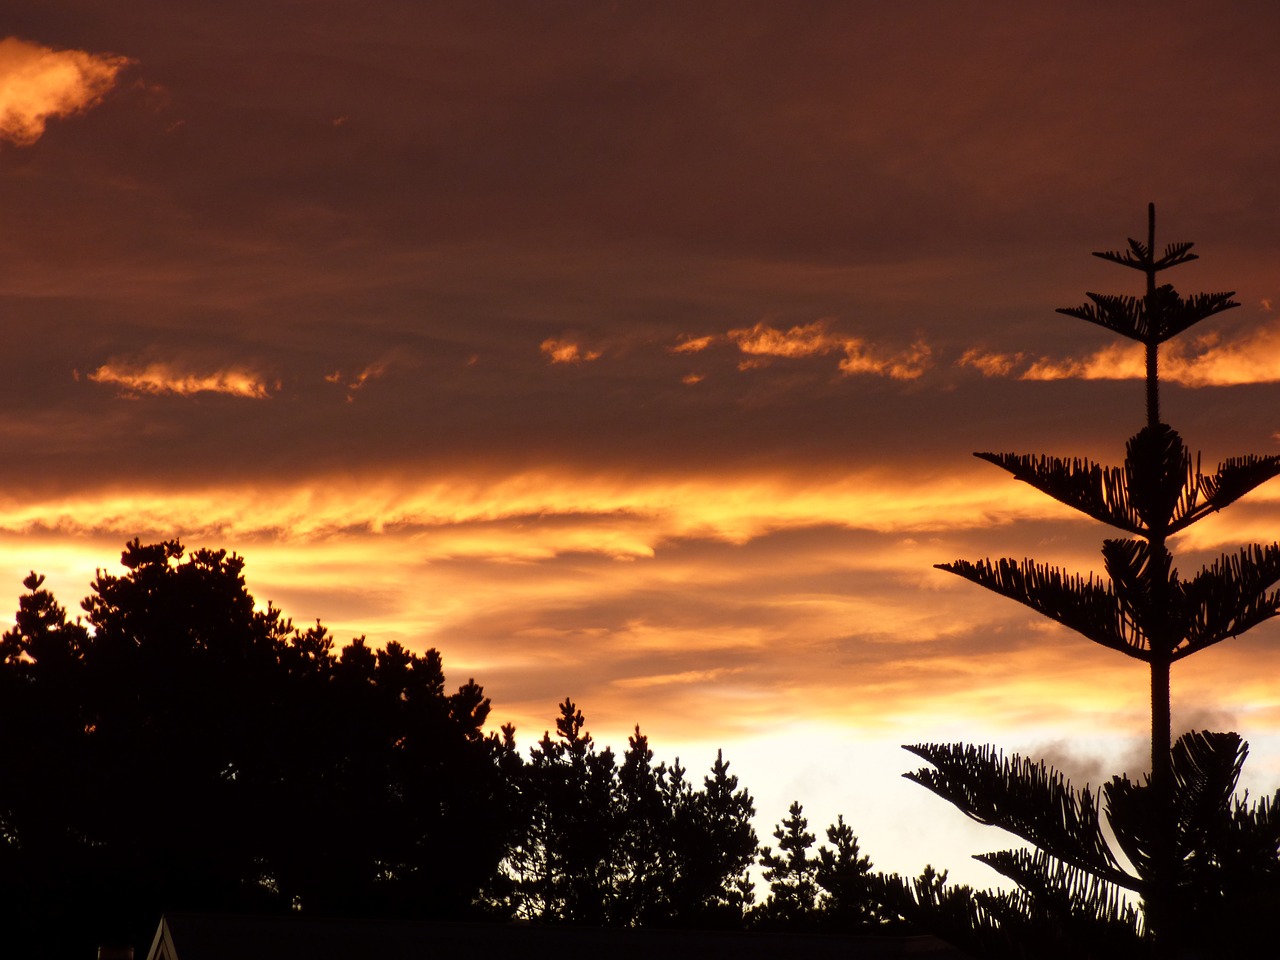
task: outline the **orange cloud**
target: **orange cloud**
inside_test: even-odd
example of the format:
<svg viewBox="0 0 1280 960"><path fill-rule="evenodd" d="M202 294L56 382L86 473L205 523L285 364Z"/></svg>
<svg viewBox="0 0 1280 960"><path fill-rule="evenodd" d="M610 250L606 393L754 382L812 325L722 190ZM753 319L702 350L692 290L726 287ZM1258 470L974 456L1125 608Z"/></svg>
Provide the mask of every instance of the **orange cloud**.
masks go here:
<svg viewBox="0 0 1280 960"><path fill-rule="evenodd" d="M669 352L676 353L692 353L699 352L707 348L715 341L716 337L709 335L700 337L683 339L675 345L669 348Z"/></svg>
<svg viewBox="0 0 1280 960"><path fill-rule="evenodd" d="M1167 356L1161 357L1165 375L1174 381L1190 387L1232 385L1250 383L1267 383L1280 381L1280 322L1273 321L1270 325L1259 327L1226 343L1216 332L1191 341L1185 346L1175 341Z"/></svg>
<svg viewBox="0 0 1280 960"><path fill-rule="evenodd" d="M978 348L970 348L956 361L957 365L964 367L970 367L978 370L988 377L1006 377L1012 375L1017 368L1021 366L1026 356L1022 353L1008 354L1001 354L982 351Z"/></svg>
<svg viewBox="0 0 1280 960"><path fill-rule="evenodd" d="M931 350L927 344L917 338L906 350L895 353L886 353L867 347L864 341L851 337L842 344L847 357L838 364L841 372L847 375L866 373L876 374L899 380L919 379L931 364Z"/></svg>
<svg viewBox="0 0 1280 960"><path fill-rule="evenodd" d="M598 351L586 350L579 344L573 341L554 338L549 338L540 343L540 350L549 357L550 363L574 363L587 362L599 359L602 354Z"/></svg>
<svg viewBox="0 0 1280 960"><path fill-rule="evenodd" d="M487 479L461 475L424 482L408 477L322 477L303 485L245 489L223 487L182 492L147 490L0 504L0 533L50 528L81 536L108 531L178 531L205 536L268 537L310 542L353 531L430 530L430 552L438 557L533 559L584 552L614 558L650 558L662 544L689 538L743 544L778 531L831 526L907 536L934 529L983 530L1024 519L1075 516L1069 509L1050 502L1028 485L1012 483L1002 473L976 463L967 470L906 484L899 476L871 472L798 480L791 476L651 478L532 471Z"/></svg>
<svg viewBox="0 0 1280 960"><path fill-rule="evenodd" d="M841 349L842 341L828 332L826 320L819 320L808 324L793 326L788 330L782 331L767 325L764 321L757 322L752 328L729 330L728 337L744 353L751 355L797 358L824 354Z"/></svg>
<svg viewBox="0 0 1280 960"><path fill-rule="evenodd" d="M98 104L114 85L120 71L134 61L121 56L91 54L75 50L56 50L13 37L0 39L0 139L22 147L34 144L44 133L47 119L82 113Z"/></svg>
<svg viewBox="0 0 1280 960"><path fill-rule="evenodd" d="M1227 340L1215 332L1192 338L1172 341L1161 346L1160 361L1161 378L1191 388L1280 382L1280 318L1274 318ZM1084 356L1060 358L1040 357L1033 360L1023 353L1005 354L970 348L956 361L957 365L977 369L986 377L1014 377L1024 380L1079 380L1142 379L1145 375L1145 354L1142 345L1126 341L1112 343Z"/></svg>
<svg viewBox="0 0 1280 960"><path fill-rule="evenodd" d="M647 676L629 677L615 681L615 686L625 688L643 688L681 684L703 684L715 681L734 671L723 668L715 668L706 670L689 670L676 673Z"/></svg>
<svg viewBox="0 0 1280 960"><path fill-rule="evenodd" d="M1104 379L1142 379L1145 375L1145 359L1144 348L1139 344L1124 342L1108 345L1083 358L1077 359L1052 360L1048 358L1040 358L1029 365L1018 377L1023 380L1042 381L1069 379L1095 380ZM1167 379L1171 379L1172 370L1164 369L1161 374Z"/></svg>
<svg viewBox="0 0 1280 960"><path fill-rule="evenodd" d="M767 357L800 358L843 352L845 356L837 366L844 375L875 374L901 380L917 379L931 366L931 349L919 338L903 351L891 351L868 344L864 339L830 332L828 320L819 320L808 324L794 326L784 332L761 321L750 328L730 330L726 336L750 357L738 364L740 371L764 366Z"/></svg>
<svg viewBox="0 0 1280 960"><path fill-rule="evenodd" d="M202 373L184 371L169 363L155 362L140 366L111 362L100 367L86 376L92 382L119 386L126 395L150 394L155 395L171 394L185 396L207 392L257 399L270 398L273 389L279 389L279 382L270 386L257 374L248 370L235 368Z"/></svg>

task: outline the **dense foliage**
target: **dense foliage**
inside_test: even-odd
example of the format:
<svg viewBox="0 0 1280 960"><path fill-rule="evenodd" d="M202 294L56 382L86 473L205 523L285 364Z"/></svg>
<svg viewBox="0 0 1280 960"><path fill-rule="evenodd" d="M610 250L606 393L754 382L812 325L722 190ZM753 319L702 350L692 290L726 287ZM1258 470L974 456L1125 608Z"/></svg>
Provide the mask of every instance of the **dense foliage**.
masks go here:
<svg viewBox="0 0 1280 960"><path fill-rule="evenodd" d="M9 929L45 938L53 931L129 939L157 920L157 909L299 909L312 912L457 914L503 858L500 826L510 817L509 791L493 761L500 745L481 732L490 704L474 682L446 694L439 654L414 655L394 643L376 652L357 639L337 653L323 626L298 630L274 608L256 609L242 579L242 558L201 550L184 559L176 541L144 546L135 540L123 553L124 577L99 573L84 607L88 622L70 621L36 575L29 576L14 627L0 641L0 723L10 736L0 778L0 895Z"/></svg>
<svg viewBox="0 0 1280 960"><path fill-rule="evenodd" d="M756 922L809 921L826 911L847 930L875 918L858 904L869 865L844 821L832 828L832 844L793 867L829 892L798 907L780 879L756 906L749 871L758 856L753 801L720 755L699 785L676 763L658 763L638 727L622 757L596 746L576 705L566 699L554 727L525 755L517 749L513 728L485 733L490 701L473 679L448 692L439 653L414 654L395 642L375 651L360 637L338 650L323 625L299 629L273 607L258 609L243 580L244 559L218 551L185 552L176 540L146 546L135 540L123 552L124 575L97 574L80 620L69 618L36 574L27 577L13 628L0 637L0 728L8 734L0 780L0 941L32 952L86 956L101 943L145 944L163 910L297 912L306 915L513 919L594 924L738 927Z"/></svg>

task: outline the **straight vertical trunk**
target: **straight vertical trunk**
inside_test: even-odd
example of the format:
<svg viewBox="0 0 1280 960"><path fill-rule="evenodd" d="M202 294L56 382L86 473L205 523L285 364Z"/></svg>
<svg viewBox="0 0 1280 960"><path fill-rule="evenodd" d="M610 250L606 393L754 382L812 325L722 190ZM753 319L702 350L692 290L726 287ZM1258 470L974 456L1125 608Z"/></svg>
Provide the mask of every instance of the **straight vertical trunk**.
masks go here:
<svg viewBox="0 0 1280 960"><path fill-rule="evenodd" d="M1152 851L1153 869L1150 887L1146 894L1146 922L1155 939L1156 955L1163 958L1176 956L1177 918L1174 903L1176 889L1174 793L1171 763L1171 707L1170 684L1171 662L1167 656L1157 656L1151 660L1151 787L1153 814L1155 819Z"/></svg>

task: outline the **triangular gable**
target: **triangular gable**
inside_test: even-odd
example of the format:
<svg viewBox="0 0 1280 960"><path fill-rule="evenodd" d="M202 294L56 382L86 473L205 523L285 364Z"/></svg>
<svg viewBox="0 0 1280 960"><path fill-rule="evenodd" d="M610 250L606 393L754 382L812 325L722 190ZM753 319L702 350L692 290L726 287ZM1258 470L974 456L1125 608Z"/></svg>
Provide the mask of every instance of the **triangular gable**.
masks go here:
<svg viewBox="0 0 1280 960"><path fill-rule="evenodd" d="M162 917L148 953L146 960L177 960L177 954L173 942L172 934L166 917Z"/></svg>

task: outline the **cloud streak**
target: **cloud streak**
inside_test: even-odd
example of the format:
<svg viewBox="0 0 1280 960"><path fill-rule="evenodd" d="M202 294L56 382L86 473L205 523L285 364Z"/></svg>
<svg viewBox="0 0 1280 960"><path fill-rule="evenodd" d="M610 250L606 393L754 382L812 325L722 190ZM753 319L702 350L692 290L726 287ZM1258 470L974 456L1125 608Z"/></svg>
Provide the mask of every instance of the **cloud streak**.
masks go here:
<svg viewBox="0 0 1280 960"><path fill-rule="evenodd" d="M514 560L546 559L571 554L590 554L616 559L651 558L664 544L693 539L742 544L782 531L832 527L903 536L938 530L985 530L1029 518L1072 516L1066 508L1047 507L1037 492L975 464L968 475L905 483L899 478L869 474L798 480L784 476L712 476L684 479L644 479L536 471L483 480L465 475L433 478L429 483L408 478L331 476L300 484L229 486L174 492L159 488L0 504L0 534L57 530L76 536L178 531L193 537L278 538L298 543L397 530L427 537L432 556Z"/></svg>
<svg viewBox="0 0 1280 960"><path fill-rule="evenodd" d="M1171 341L1161 346L1160 375L1164 381L1192 388L1273 383L1280 382L1280 318L1271 317L1262 323L1229 338L1215 332L1192 338ZM1143 346L1126 340L1112 343L1078 357L1034 357L1025 353L1002 353L973 348L966 350L956 362L958 366L975 369L987 377L1010 377L1026 381L1081 380L1141 380L1145 375L1145 355Z"/></svg>
<svg viewBox="0 0 1280 960"><path fill-rule="evenodd" d="M114 361L99 367L86 376L91 382L118 387L123 396L134 397L145 395L159 396L164 395L189 396L204 393L211 393L251 399L267 399L280 387L278 383L270 384L258 374L248 369L232 368L198 373L185 370L174 364L163 362L133 364Z"/></svg>
<svg viewBox="0 0 1280 960"><path fill-rule="evenodd" d="M80 114L97 105L114 86L121 71L134 61L122 56L92 54L77 50L57 50L14 37L0 38L0 139L19 146L31 146L44 134L48 120Z"/></svg>
<svg viewBox="0 0 1280 960"><path fill-rule="evenodd" d="M896 380L917 380L932 366L932 350L924 340L918 337L905 349L896 349L859 337L832 331L830 320L825 318L783 329L761 320L749 328L730 329L724 338L746 357L738 363L738 368L745 371L764 367L773 359L795 360L844 353L836 367L845 376L874 375ZM717 338L705 336L697 338L686 338L669 350L674 353L701 352Z"/></svg>

